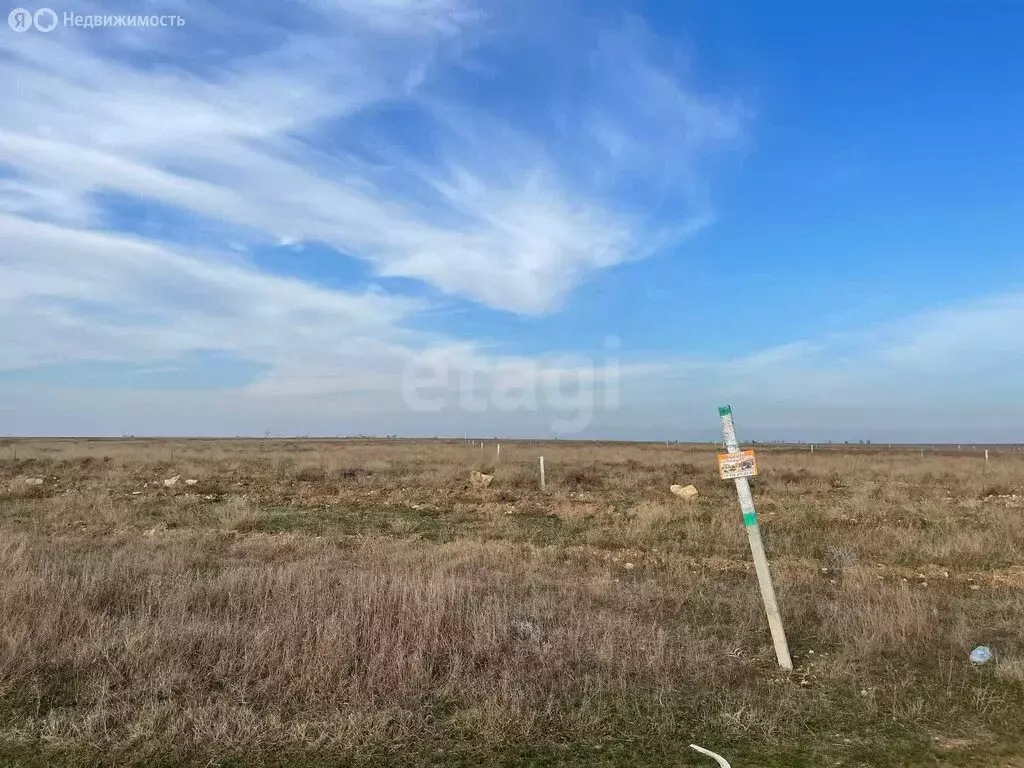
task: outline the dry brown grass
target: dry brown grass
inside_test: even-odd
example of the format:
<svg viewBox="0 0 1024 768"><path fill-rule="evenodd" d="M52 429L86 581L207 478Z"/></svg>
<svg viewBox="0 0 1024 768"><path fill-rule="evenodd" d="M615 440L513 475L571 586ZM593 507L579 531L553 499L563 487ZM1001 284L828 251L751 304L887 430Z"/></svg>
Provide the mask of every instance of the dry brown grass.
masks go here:
<svg viewBox="0 0 1024 768"><path fill-rule="evenodd" d="M679 764L689 741L719 746L741 765L932 765L951 754L970 760L997 745L1020 743L1019 709L1024 702L1024 613L1024 454L996 453L987 469L978 455L865 450L763 450L754 491L798 670L787 676L775 667L732 486L715 479L713 446L504 443L491 488L470 488L469 471L494 465L493 444L481 451L457 441L196 441L19 441L0 448L0 590L0 739L13 764L209 764L210 759L297 765L319 760L463 764ZM972 646L983 642L997 650L997 662L976 670L965 661ZM702 496L690 505L667 492L671 482L696 483ZM540 453L547 459L548 493L539 491L536 464ZM179 474L200 482L165 489L161 479Z"/></svg>

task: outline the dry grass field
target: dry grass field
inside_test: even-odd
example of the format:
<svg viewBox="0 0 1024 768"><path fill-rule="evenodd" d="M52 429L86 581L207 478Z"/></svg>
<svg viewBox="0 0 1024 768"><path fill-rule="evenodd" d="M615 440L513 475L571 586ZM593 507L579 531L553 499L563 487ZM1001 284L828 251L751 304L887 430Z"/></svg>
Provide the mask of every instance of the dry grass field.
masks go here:
<svg viewBox="0 0 1024 768"><path fill-rule="evenodd" d="M994 452L987 469L979 451L933 453L834 446L816 451L764 447L753 489L796 667L789 675L776 667L732 483L717 480L714 446L506 442L490 488L471 487L470 471L494 465L494 443L481 450L457 441L341 440L10 440L0 444L0 762L10 765L213 766L444 765L711 766L686 747L692 741L727 755L735 766L1024 766L1024 452ZM997 660L975 669L967 656L977 643L992 646ZM697 484L701 498L688 504L667 491L672 482ZM537 456L547 463L548 492L538 489Z"/></svg>

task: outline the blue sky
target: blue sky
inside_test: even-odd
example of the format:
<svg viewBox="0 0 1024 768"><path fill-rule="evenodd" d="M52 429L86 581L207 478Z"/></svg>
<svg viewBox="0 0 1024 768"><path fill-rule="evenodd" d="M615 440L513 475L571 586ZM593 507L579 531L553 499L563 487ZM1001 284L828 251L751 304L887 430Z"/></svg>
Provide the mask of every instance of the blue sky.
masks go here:
<svg viewBox="0 0 1024 768"><path fill-rule="evenodd" d="M146 0L51 8L62 14L174 14L182 27L0 31L0 390L0 431L10 434L375 434L714 439L718 404L732 402L742 439L1022 441L1024 427L1024 6L1007 2L864 3L841 8L811 2L493 2L462 0L306 0L292 4Z"/></svg>

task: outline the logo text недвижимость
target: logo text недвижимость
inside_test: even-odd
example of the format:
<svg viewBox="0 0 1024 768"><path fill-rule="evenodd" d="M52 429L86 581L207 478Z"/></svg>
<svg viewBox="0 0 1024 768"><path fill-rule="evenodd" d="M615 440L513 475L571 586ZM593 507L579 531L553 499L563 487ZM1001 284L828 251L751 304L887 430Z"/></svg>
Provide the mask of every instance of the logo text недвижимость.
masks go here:
<svg viewBox="0 0 1024 768"><path fill-rule="evenodd" d="M138 28L153 27L172 28L185 26L185 19L178 15L100 14L79 14L69 11L59 13L50 8L41 8L34 11L24 8L16 8L8 13L8 25L15 32L27 32L32 29L46 33L51 32L59 26L81 28L85 29L115 27Z"/></svg>

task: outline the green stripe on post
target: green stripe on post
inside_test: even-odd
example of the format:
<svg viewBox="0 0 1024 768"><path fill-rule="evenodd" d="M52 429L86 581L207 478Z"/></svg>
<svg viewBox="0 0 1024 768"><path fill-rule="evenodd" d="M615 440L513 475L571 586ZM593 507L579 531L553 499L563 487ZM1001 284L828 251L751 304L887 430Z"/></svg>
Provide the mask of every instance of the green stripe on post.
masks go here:
<svg viewBox="0 0 1024 768"><path fill-rule="evenodd" d="M745 526L753 526L757 524L756 512L751 511L749 512L743 512L743 521Z"/></svg>
<svg viewBox="0 0 1024 768"><path fill-rule="evenodd" d="M729 404L724 406L719 406L718 410L720 417L723 417L731 415L731 407Z"/></svg>

